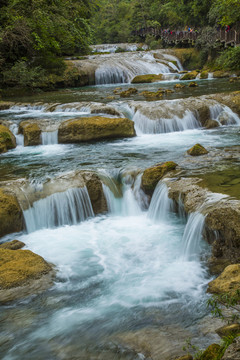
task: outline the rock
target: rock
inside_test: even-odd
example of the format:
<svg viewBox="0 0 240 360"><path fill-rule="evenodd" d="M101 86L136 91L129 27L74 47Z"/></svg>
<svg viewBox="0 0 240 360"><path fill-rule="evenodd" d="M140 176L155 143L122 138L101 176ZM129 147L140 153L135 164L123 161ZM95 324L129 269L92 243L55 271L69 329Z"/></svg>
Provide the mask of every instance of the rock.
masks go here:
<svg viewBox="0 0 240 360"><path fill-rule="evenodd" d="M60 125L58 133L58 137L59 143L76 143L90 141L94 141L106 139L110 138L114 138L135 137L134 123L130 120L125 118L109 118L97 116L96 117L80 118L76 119L72 119L65 121Z"/></svg>
<svg viewBox="0 0 240 360"><path fill-rule="evenodd" d="M178 83L174 85L175 90L176 89L180 89L185 88L186 85Z"/></svg>
<svg viewBox="0 0 240 360"><path fill-rule="evenodd" d="M209 283L208 285L208 289L207 291L214 294L221 294L228 293L232 296L234 294L236 290L239 290L240 278L240 264L233 264L235 265L230 265L225 268L221 275L214 280Z"/></svg>
<svg viewBox="0 0 240 360"><path fill-rule="evenodd" d="M120 97L125 97L123 98L127 97L131 97L130 96L137 93L139 91L135 88L130 88L126 90L119 93Z"/></svg>
<svg viewBox="0 0 240 360"><path fill-rule="evenodd" d="M15 196L11 194L9 194L0 189L0 237L13 232L18 232L22 230L23 228L23 216L21 208Z"/></svg>
<svg viewBox="0 0 240 360"><path fill-rule="evenodd" d="M205 128L208 129L216 128L220 126L219 125L218 121L209 119L205 124Z"/></svg>
<svg viewBox="0 0 240 360"><path fill-rule="evenodd" d="M113 93L117 95L123 90L121 87L118 87L114 89Z"/></svg>
<svg viewBox="0 0 240 360"><path fill-rule="evenodd" d="M38 125L39 124L32 122L28 121L24 121L20 123L19 128L19 133L24 135L24 146L33 146L40 145L41 143L41 130Z"/></svg>
<svg viewBox="0 0 240 360"><path fill-rule="evenodd" d="M114 100L115 98L115 96L109 96L105 98L108 100Z"/></svg>
<svg viewBox="0 0 240 360"><path fill-rule="evenodd" d="M219 344L211 344L203 353L200 357L199 360L212 360L216 359L217 355L220 353L221 347Z"/></svg>
<svg viewBox="0 0 240 360"><path fill-rule="evenodd" d="M230 76L231 75L227 72L219 70L220 71L217 71L213 72L213 77L216 78L226 78Z"/></svg>
<svg viewBox="0 0 240 360"><path fill-rule="evenodd" d="M217 329L216 332L221 338L226 337L232 335L240 334L240 324L236 323L236 324L227 325Z"/></svg>
<svg viewBox="0 0 240 360"><path fill-rule="evenodd" d="M152 195L156 186L161 178L167 173L171 171L176 169L177 165L177 164L171 161L165 163L160 165L156 165L150 168L146 169L143 173L142 179L141 186L144 192L149 195Z"/></svg>
<svg viewBox="0 0 240 360"><path fill-rule="evenodd" d="M197 76L199 72L195 70L191 72L189 72L180 77L180 80L191 80L196 79Z"/></svg>
<svg viewBox="0 0 240 360"><path fill-rule="evenodd" d="M188 86L191 87L198 87L198 84L195 82L190 82Z"/></svg>
<svg viewBox="0 0 240 360"><path fill-rule="evenodd" d="M18 240L11 240L13 241L2 243L4 244L0 244L0 249L2 249L17 250L22 248L26 245L24 243Z"/></svg>
<svg viewBox="0 0 240 360"><path fill-rule="evenodd" d="M188 154L192 156L199 156L203 155L208 154L208 152L203 146L199 144L195 144L192 148L187 151Z"/></svg>
<svg viewBox="0 0 240 360"><path fill-rule="evenodd" d="M52 266L49 265L43 258L36 254L28 250L14 250L4 249L0 248L0 301L3 302L8 301L28 295L33 293L38 289L36 288L34 292L32 286L35 281L39 282L42 277L48 274L53 272ZM50 282L48 282L49 287ZM39 291L39 284L38 288Z"/></svg>
<svg viewBox="0 0 240 360"><path fill-rule="evenodd" d="M12 133L6 126L2 125L0 125L0 153L3 153L8 151L6 150L12 149L16 147L16 141L15 137Z"/></svg>
<svg viewBox="0 0 240 360"><path fill-rule="evenodd" d="M234 82L239 81L239 77L231 77L229 80L229 82L233 83Z"/></svg>
<svg viewBox="0 0 240 360"><path fill-rule="evenodd" d="M222 356L222 360L240 360L240 337L236 337L238 338L234 339L233 343L230 345L229 346L225 352L223 358Z"/></svg>
<svg viewBox="0 0 240 360"><path fill-rule="evenodd" d="M146 75L139 75L134 78L131 82L132 84L141 83L150 83L157 82L163 80L163 75L161 74L158 75L154 74L148 74Z"/></svg>
<svg viewBox="0 0 240 360"><path fill-rule="evenodd" d="M148 91L144 91L139 94L142 95L147 99L150 100L161 99L163 97L164 91L160 90L161 91L154 92Z"/></svg>
<svg viewBox="0 0 240 360"><path fill-rule="evenodd" d="M175 359L178 360L193 360L193 359L192 355L187 355L183 356L179 358Z"/></svg>
<svg viewBox="0 0 240 360"><path fill-rule="evenodd" d="M108 211L107 204L105 197L103 192L102 183L98 176L95 174L87 173L82 175L84 179L92 205L95 215L106 212Z"/></svg>
<svg viewBox="0 0 240 360"><path fill-rule="evenodd" d="M240 116L240 91L236 91L231 93L225 94L217 94L210 96L219 102L229 107Z"/></svg>
<svg viewBox="0 0 240 360"><path fill-rule="evenodd" d="M169 94L174 93L174 91L170 89L166 89L165 92L165 94Z"/></svg>
<svg viewBox="0 0 240 360"><path fill-rule="evenodd" d="M202 71L200 74L200 79L208 79L208 71Z"/></svg>
<svg viewBox="0 0 240 360"><path fill-rule="evenodd" d="M14 105L14 103L12 102L8 102L0 101L0 112L2 110L6 110L10 108L10 107Z"/></svg>

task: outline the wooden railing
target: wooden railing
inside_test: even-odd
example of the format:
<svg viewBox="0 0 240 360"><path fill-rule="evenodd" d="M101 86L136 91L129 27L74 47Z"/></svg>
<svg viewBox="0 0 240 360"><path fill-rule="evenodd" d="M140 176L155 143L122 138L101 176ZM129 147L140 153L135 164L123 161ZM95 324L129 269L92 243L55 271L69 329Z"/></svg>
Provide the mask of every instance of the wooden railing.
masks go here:
<svg viewBox="0 0 240 360"><path fill-rule="evenodd" d="M156 37L156 38L160 38L167 43L171 44L184 43L190 43L194 44L201 32L195 31L190 32L188 31L168 31L157 28L152 27L144 28L132 32L132 34L136 36L140 36L141 38L145 38L149 34ZM214 40L220 42L226 46L230 45L235 46L240 45L240 30L232 30L226 31L222 29L213 34Z"/></svg>

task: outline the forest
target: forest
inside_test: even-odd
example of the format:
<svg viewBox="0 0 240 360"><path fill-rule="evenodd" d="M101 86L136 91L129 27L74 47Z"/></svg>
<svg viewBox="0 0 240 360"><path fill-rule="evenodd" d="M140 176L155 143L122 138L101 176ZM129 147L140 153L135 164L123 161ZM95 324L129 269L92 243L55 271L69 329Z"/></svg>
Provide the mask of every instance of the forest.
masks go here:
<svg viewBox="0 0 240 360"><path fill-rule="evenodd" d="M182 29L189 26L200 31L205 28L209 34L219 26L238 27L240 19L240 0L234 0L154 0L150 2L145 0L5 0L0 0L0 87L20 85L25 86L38 86L39 80L50 75L60 75L64 69L64 57L76 54L81 56L88 53L90 44L140 41L132 35L133 31L143 27L150 26L163 28ZM197 45L203 48L212 46L206 39ZM145 39L151 44L152 39Z"/></svg>

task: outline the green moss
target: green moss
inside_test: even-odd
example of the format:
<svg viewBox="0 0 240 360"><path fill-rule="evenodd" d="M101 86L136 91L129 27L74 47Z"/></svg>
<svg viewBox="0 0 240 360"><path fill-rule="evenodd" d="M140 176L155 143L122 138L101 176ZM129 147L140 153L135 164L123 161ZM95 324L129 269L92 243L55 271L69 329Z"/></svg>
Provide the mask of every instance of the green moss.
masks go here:
<svg viewBox="0 0 240 360"><path fill-rule="evenodd" d="M191 80L196 79L197 75L198 75L198 71L194 70L194 71L187 73L182 76L181 76L180 80Z"/></svg>
<svg viewBox="0 0 240 360"><path fill-rule="evenodd" d="M146 91L141 92L140 94L144 96L146 99L151 100L161 99L162 98L165 91L161 90L160 90L156 92Z"/></svg>
<svg viewBox="0 0 240 360"><path fill-rule="evenodd" d="M10 149L12 149L16 147L15 137L14 136L11 132L6 126L0 125L0 153L5 152Z"/></svg>
<svg viewBox="0 0 240 360"><path fill-rule="evenodd" d="M198 144L197 144L192 147L192 148L187 151L188 154L192 156L199 156L207 154L208 152L202 145Z"/></svg>
<svg viewBox="0 0 240 360"><path fill-rule="evenodd" d="M132 81L133 85L135 83L150 83L159 81L163 80L163 75L161 74L158 75L154 74L149 74L147 75L139 75L135 77Z"/></svg>
<svg viewBox="0 0 240 360"><path fill-rule="evenodd" d="M217 359L221 349L220 345L216 344L211 344L204 352L200 357L200 359L198 360L215 360Z"/></svg>
<svg viewBox="0 0 240 360"><path fill-rule="evenodd" d="M191 87L198 87L198 84L195 82L190 82L188 86Z"/></svg>
<svg viewBox="0 0 240 360"><path fill-rule="evenodd" d="M207 79L208 77L208 71L202 71L200 74L200 78L203 79Z"/></svg>
<svg viewBox="0 0 240 360"><path fill-rule="evenodd" d="M130 88L126 90L119 93L120 97L130 97L132 95L137 93L139 91L135 88Z"/></svg>
<svg viewBox="0 0 240 360"><path fill-rule="evenodd" d="M199 68L201 68L201 60L199 51L194 48L183 48L179 49L174 49L174 54L178 57L182 64L184 68L185 69L189 70L193 70Z"/></svg>

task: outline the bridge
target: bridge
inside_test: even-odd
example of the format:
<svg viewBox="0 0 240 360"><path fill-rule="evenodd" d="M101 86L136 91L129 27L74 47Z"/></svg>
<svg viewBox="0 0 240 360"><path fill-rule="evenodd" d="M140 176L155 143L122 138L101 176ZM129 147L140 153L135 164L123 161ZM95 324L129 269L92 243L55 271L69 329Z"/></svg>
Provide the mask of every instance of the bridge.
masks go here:
<svg viewBox="0 0 240 360"><path fill-rule="evenodd" d="M200 36L201 32L195 31L190 32L188 31L164 30L157 28L152 27L143 28L132 32L132 35L141 37L143 39L149 34L157 38L157 39L161 38L167 45L172 46L178 45L185 46L194 46L197 39ZM214 33L213 36L216 42L225 47L232 46L240 46L240 30L235 30L231 29L228 31L221 29Z"/></svg>

